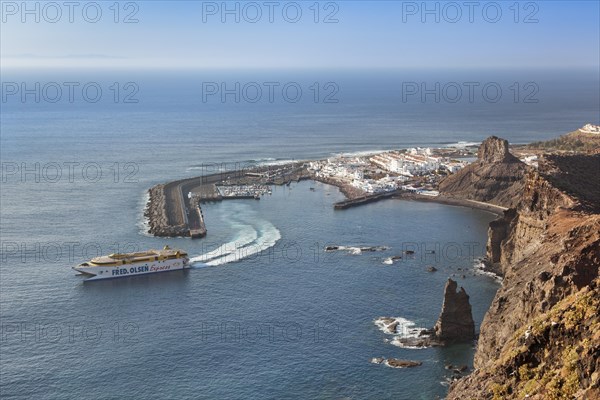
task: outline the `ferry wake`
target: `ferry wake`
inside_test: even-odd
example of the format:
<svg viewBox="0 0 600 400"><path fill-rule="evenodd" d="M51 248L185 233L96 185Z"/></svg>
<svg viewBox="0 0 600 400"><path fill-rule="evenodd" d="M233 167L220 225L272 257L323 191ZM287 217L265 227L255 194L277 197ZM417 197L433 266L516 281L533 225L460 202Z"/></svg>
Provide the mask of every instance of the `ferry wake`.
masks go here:
<svg viewBox="0 0 600 400"><path fill-rule="evenodd" d="M93 258L89 261L80 264L72 268L85 276L85 281L124 277L177 270L190 268L188 254L184 251L177 249L172 249L166 246L161 250L150 250L142 252L115 254Z"/></svg>

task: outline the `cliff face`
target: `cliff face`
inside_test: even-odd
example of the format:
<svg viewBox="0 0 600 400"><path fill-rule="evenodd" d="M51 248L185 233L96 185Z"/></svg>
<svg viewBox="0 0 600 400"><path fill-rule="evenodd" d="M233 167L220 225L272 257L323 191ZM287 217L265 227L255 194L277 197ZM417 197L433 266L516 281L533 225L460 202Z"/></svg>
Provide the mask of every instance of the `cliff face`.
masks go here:
<svg viewBox="0 0 600 400"><path fill-rule="evenodd" d="M599 186L600 156L580 156L548 156L540 162L540 170L527 174L517 208L506 212L504 217L491 224L488 245L488 260L505 279L483 321L474 363L476 369L472 375L457 382L451 388L448 399L521 399L525 397L536 399L598 398L600 385L600 368L598 361L600 350L599 270L600 266L600 201Z"/></svg>
<svg viewBox="0 0 600 400"><path fill-rule="evenodd" d="M478 153L478 160L440 182L439 189L442 194L472 200L486 202L505 207L514 207L523 188L523 179L529 167L511 154L508 149L508 141L492 136L485 140L480 147Z"/></svg>

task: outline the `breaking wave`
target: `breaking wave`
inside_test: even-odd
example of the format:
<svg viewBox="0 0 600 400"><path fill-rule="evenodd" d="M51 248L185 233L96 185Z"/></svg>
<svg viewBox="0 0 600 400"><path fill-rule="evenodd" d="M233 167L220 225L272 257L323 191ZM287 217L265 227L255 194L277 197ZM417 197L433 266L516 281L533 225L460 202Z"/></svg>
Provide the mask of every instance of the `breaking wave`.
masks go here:
<svg viewBox="0 0 600 400"><path fill-rule="evenodd" d="M429 347L428 343L422 340L424 334L428 331L426 328L418 327L415 322L409 320L401 317L382 317L374 320L375 325L384 333L393 336L392 340L386 339L385 341L397 347L412 349L420 349Z"/></svg>
<svg viewBox="0 0 600 400"><path fill-rule="evenodd" d="M496 281L497 283L502 284L503 280L503 278L495 273L490 271L486 268L484 263L480 260L478 260L474 263L473 267L476 275L480 275L489 277Z"/></svg>
<svg viewBox="0 0 600 400"><path fill-rule="evenodd" d="M138 228L139 234L148 237L154 237L149 232L150 227L148 218L145 215L145 211L149 201L150 197L149 191L145 191L143 196L141 197L139 207L138 205L138 210L141 210L139 214L137 219L136 224Z"/></svg>

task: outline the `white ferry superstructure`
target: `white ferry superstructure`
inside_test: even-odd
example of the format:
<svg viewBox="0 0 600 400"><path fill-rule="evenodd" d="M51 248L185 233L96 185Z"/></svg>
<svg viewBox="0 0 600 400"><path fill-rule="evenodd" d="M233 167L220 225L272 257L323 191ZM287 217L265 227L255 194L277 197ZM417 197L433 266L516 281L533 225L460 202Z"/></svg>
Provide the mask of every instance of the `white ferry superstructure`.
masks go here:
<svg viewBox="0 0 600 400"><path fill-rule="evenodd" d="M135 276L161 272L165 272L190 268L188 254L184 251L170 248L166 246L161 250L150 250L142 252L115 254L93 258L89 261L80 264L72 268L82 274L86 277L85 281Z"/></svg>

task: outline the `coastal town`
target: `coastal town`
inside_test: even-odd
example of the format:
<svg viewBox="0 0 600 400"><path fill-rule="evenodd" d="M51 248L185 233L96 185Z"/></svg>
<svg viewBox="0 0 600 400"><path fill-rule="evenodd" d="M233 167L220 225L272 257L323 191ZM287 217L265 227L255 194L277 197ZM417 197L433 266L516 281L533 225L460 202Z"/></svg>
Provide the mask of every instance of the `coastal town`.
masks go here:
<svg viewBox="0 0 600 400"><path fill-rule="evenodd" d="M465 146L460 153L455 148L451 152L447 149L415 148L386 152L360 157L333 157L323 160L309 162L307 168L316 180L336 181L338 185L352 187L366 195L398 191L402 190L423 195L438 196L437 184L441 178L458 171L468 164L475 152ZM450 153L459 157L451 157Z"/></svg>

